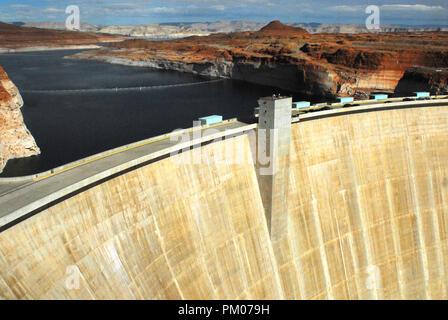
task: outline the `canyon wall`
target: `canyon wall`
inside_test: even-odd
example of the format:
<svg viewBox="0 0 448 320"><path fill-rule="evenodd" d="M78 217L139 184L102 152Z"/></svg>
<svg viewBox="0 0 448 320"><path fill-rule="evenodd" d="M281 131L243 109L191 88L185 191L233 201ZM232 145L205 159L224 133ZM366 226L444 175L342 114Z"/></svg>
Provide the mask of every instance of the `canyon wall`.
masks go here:
<svg viewBox="0 0 448 320"><path fill-rule="evenodd" d="M177 61L164 58L158 58L132 59L116 56L104 55L92 55L92 53L79 53L67 58L85 59L130 66L147 67L164 70L172 70L176 71L196 74L209 77L235 79L268 86L274 86L293 91L299 91L305 94L332 97L337 94L338 90L334 85L335 78L339 79L338 76L321 67L308 64L302 67L291 64L264 63L241 60L227 61L219 59L212 61L190 62Z"/></svg>
<svg viewBox="0 0 448 320"><path fill-rule="evenodd" d="M309 34L306 30L285 25L278 21L273 21L258 31L254 32L239 32L224 34L215 34L205 37L193 37L170 41L148 41L141 39L136 39L108 45L101 49L88 51L71 56L77 58L100 60L108 62L137 65L188 72L208 76L238 79L311 95L332 97L349 95L358 98L367 98L371 92L380 91L393 92L407 70L415 65L432 68L448 68L448 34L442 32L420 33L338 34ZM412 93L410 88L403 94L408 95Z"/></svg>
<svg viewBox="0 0 448 320"><path fill-rule="evenodd" d="M8 77L4 71L0 66L0 172L1 172L9 159L32 156L40 154L40 150L37 145L33 137L26 127L20 108L23 106L23 100L17 88L14 84Z"/></svg>
<svg viewBox="0 0 448 320"><path fill-rule="evenodd" d="M448 192L448 107L427 107L416 109L403 109L343 115L299 122L292 126L288 231L275 242L270 241L254 166L247 160L252 155L247 136L240 136L199 148L208 161L204 164L191 164L180 161L191 155L191 151L138 168L68 198L0 233L0 296L8 299L77 298L96 299L120 298L128 299L448 299ZM75 274L79 275L79 286L74 287L72 281Z"/></svg>
<svg viewBox="0 0 448 320"><path fill-rule="evenodd" d="M121 41L125 38L119 36L115 36L97 33L62 30L57 30L43 29L32 27L24 27L12 24L0 22L0 53L9 53L19 51L37 51L53 49L68 48L91 48L93 43Z"/></svg>

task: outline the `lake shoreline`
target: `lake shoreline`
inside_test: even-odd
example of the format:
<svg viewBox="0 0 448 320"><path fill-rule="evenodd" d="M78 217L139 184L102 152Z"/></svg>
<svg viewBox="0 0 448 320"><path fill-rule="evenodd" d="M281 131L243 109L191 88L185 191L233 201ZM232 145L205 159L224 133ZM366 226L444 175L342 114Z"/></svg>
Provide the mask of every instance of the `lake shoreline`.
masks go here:
<svg viewBox="0 0 448 320"><path fill-rule="evenodd" d="M12 54L16 53L37 52L53 51L72 50L78 50L97 49L102 47L98 45L74 45L72 46L51 47L45 46L28 47L20 48L1 48L0 46L0 54Z"/></svg>

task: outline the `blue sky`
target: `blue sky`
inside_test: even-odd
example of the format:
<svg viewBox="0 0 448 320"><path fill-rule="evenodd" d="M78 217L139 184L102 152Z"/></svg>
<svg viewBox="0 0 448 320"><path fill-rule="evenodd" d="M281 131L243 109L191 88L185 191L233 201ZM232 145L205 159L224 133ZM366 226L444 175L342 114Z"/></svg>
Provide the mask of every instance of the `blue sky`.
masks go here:
<svg viewBox="0 0 448 320"><path fill-rule="evenodd" d="M264 22L276 19L287 22L355 23L363 24L367 16L365 12L366 7L370 5L376 5L381 8L381 24L430 25L448 25L448 0L420 0L416 1L402 0L397 1L363 0L269 0L169 0L161 1L138 0L0 0L0 21L66 21L65 8L69 5L78 5L80 9L81 21L90 23L107 25L156 23L171 22L189 22L231 20L248 20Z"/></svg>

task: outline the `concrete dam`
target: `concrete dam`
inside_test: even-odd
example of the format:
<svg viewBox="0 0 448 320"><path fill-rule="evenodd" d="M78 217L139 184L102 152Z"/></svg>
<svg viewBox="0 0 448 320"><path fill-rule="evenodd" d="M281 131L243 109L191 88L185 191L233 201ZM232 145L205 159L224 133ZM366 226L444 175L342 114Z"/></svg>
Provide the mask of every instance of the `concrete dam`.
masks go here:
<svg viewBox="0 0 448 320"><path fill-rule="evenodd" d="M234 120L224 121L209 131L207 126L182 131L177 134L190 136L189 142L173 138L173 134L154 138L99 155L35 176L0 180L0 297L6 299L448 299L448 99L442 97L424 101L389 101L381 103L356 105L290 116L286 129L278 135L280 157L276 173L268 179L260 176L260 166L252 161L255 152L251 139L261 127L269 127L261 105L259 124L247 124ZM209 161L182 161L199 154ZM275 103L291 104L289 99L271 100ZM168 156L179 149L184 152Z"/></svg>

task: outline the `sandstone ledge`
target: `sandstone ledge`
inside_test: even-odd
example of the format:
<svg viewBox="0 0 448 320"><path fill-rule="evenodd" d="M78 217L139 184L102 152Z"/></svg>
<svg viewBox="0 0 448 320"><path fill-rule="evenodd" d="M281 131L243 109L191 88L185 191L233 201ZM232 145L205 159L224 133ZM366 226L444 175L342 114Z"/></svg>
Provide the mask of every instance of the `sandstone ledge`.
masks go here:
<svg viewBox="0 0 448 320"><path fill-rule="evenodd" d="M435 68L448 67L448 33L441 32L408 34L389 33L348 35L344 34L310 34L303 29L282 25L279 21L271 23L257 32L238 32L226 34L216 34L205 37L193 37L168 41L150 41L136 39L108 45L103 48L82 53L74 57L85 58L116 63L137 65L188 72L208 76L229 78L278 87L284 89L307 94L332 97L346 95L365 98L373 91L393 92L406 71L414 65Z"/></svg>
<svg viewBox="0 0 448 320"><path fill-rule="evenodd" d="M8 77L4 71L0 66L0 173L2 172L4 167L9 159L27 157L40 154L40 150L31 134L25 125L22 114L20 109L23 105L23 100L17 88L14 84Z"/></svg>

